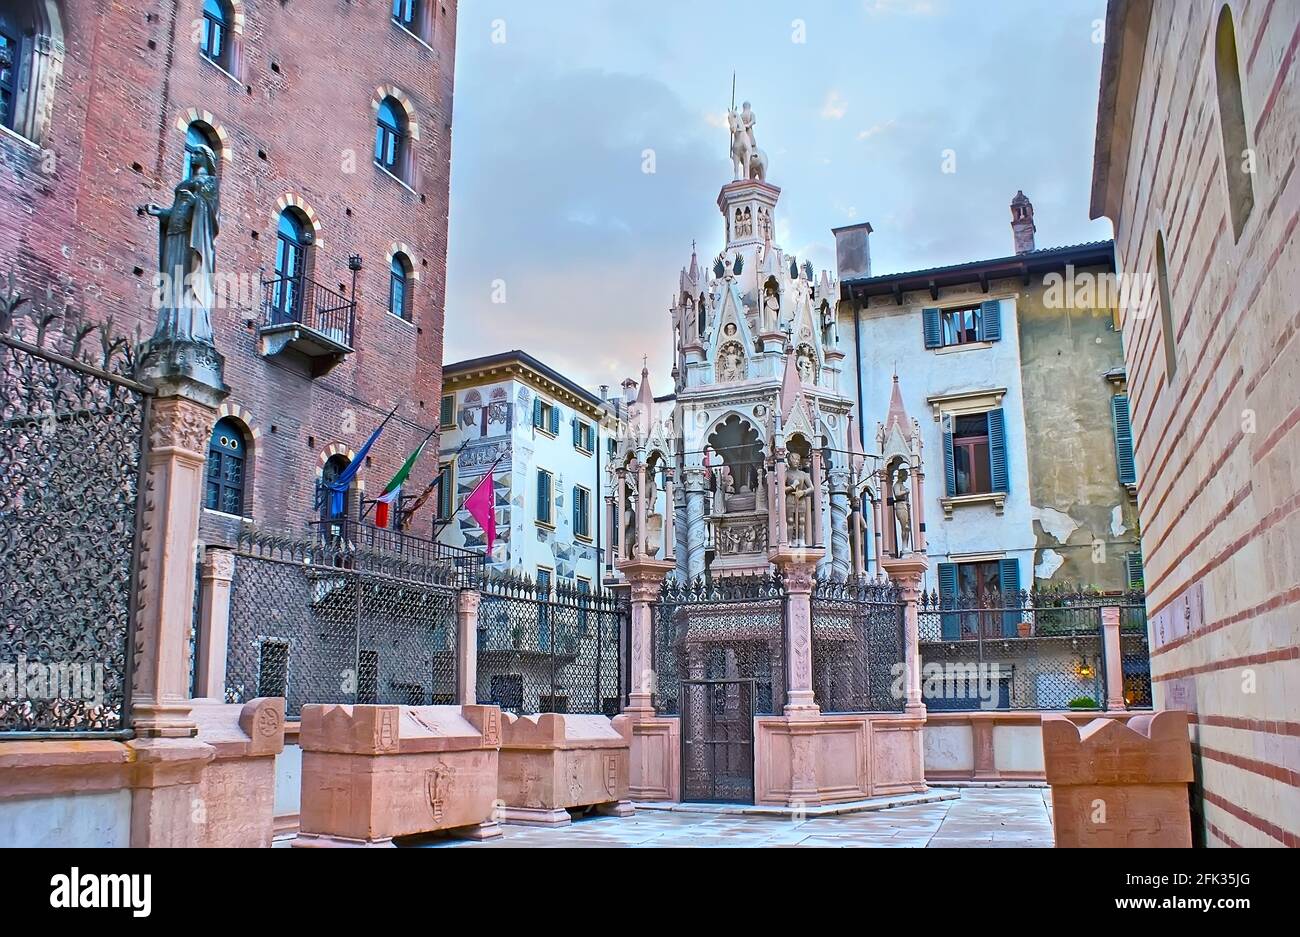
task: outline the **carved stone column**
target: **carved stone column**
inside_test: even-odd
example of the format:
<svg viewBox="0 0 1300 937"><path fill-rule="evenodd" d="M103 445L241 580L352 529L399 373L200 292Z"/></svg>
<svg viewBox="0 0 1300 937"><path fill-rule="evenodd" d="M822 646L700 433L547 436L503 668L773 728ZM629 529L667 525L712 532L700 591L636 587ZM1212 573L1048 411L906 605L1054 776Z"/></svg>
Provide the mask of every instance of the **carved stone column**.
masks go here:
<svg viewBox="0 0 1300 937"><path fill-rule="evenodd" d="M834 577L838 580L846 579L852 567L850 548L850 509L848 472L841 470L832 470L830 478L831 526L831 566Z"/></svg>
<svg viewBox="0 0 1300 937"><path fill-rule="evenodd" d="M865 562L863 552L864 545L862 499L858 497L850 501L851 511L849 521L851 536L852 568L854 576L863 576L865 572Z"/></svg>
<svg viewBox="0 0 1300 937"><path fill-rule="evenodd" d="M1125 711L1127 707L1123 692L1124 687L1120 627L1120 609L1116 606L1106 606L1101 609L1101 621L1106 692L1105 709L1109 711Z"/></svg>
<svg viewBox="0 0 1300 937"><path fill-rule="evenodd" d="M628 705L624 711L635 718L652 718L655 713L652 697L655 687L655 677L653 667L653 605L658 599L665 576L672 570L672 564L664 561L639 559L620 564L620 570L629 584L631 605L629 626L630 666Z"/></svg>
<svg viewBox="0 0 1300 937"><path fill-rule="evenodd" d="M672 509L675 517L674 531L675 543L674 547L675 571L679 581L687 581L688 575L688 527L686 493L684 486L675 486Z"/></svg>
<svg viewBox="0 0 1300 937"><path fill-rule="evenodd" d="M905 698L905 713L924 716L926 711L921 692L921 664L919 648L919 631L918 604L925 572L928 568L928 559L922 553L911 553L903 557L882 557L880 561L883 568L899 589L901 599L904 604Z"/></svg>
<svg viewBox="0 0 1300 937"><path fill-rule="evenodd" d="M819 714L819 708L814 698L812 674L812 649L811 594L816 566L823 553L818 550L787 550L772 551L768 557L782 571L787 595L785 628L786 634L785 702L784 711L785 716L815 716Z"/></svg>
<svg viewBox="0 0 1300 937"><path fill-rule="evenodd" d="M705 476L702 470L692 469L686 472L687 552L687 561L686 570L689 582L705 574L705 548L706 532L705 509Z"/></svg>
<svg viewBox="0 0 1300 937"><path fill-rule="evenodd" d="M225 684L229 629L230 596L235 562L233 552L222 547L207 547L203 558L201 574L202 585L200 608L200 620L195 642L195 697L225 701Z"/></svg>

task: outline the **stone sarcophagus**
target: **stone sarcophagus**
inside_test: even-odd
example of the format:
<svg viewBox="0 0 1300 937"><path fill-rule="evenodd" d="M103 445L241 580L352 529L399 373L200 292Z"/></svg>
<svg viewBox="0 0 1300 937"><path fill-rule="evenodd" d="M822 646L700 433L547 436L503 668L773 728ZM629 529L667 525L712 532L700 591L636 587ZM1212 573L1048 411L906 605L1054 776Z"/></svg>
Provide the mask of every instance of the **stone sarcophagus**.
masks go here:
<svg viewBox="0 0 1300 937"><path fill-rule="evenodd" d="M1042 726L1046 779L1051 786L1056 847L1192 847L1188 783L1194 780L1186 711L1169 710L1132 717L1127 723L1102 717L1081 728L1064 716L1044 716Z"/></svg>
<svg viewBox="0 0 1300 937"><path fill-rule="evenodd" d="M193 813L200 827L197 845L208 847L271 847L274 826L275 756L284 749L285 699L277 698L255 698L241 705L201 700L193 701L191 714L198 727L198 739L214 748L216 754L203 771L198 791L199 809Z"/></svg>
<svg viewBox="0 0 1300 937"><path fill-rule="evenodd" d="M453 829L467 838L483 839L501 835L495 819L501 714L496 706L305 705L302 712L300 742L302 751L301 824L294 846L391 846L395 837Z"/></svg>
<svg viewBox="0 0 1300 937"><path fill-rule="evenodd" d="M567 825L570 821L569 809L595 807L606 813L624 817L633 813L629 798L629 742L605 716L556 714L517 716L506 713L502 720L498 794L504 806L502 812L505 822L532 825Z"/></svg>

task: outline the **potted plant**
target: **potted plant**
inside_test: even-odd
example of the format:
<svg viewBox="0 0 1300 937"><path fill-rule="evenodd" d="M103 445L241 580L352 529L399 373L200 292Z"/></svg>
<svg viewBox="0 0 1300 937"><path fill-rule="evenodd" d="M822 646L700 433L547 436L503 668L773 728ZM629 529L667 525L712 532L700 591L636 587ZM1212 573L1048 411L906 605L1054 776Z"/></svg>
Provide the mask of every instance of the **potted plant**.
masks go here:
<svg viewBox="0 0 1300 937"><path fill-rule="evenodd" d="M1072 710L1095 710L1099 708L1097 701L1093 698L1089 696L1080 696L1071 700L1068 704L1068 708Z"/></svg>
<svg viewBox="0 0 1300 937"><path fill-rule="evenodd" d="M1018 624L1018 636L1022 638L1027 638L1032 636L1033 627L1031 620L1026 618L1021 620Z"/></svg>

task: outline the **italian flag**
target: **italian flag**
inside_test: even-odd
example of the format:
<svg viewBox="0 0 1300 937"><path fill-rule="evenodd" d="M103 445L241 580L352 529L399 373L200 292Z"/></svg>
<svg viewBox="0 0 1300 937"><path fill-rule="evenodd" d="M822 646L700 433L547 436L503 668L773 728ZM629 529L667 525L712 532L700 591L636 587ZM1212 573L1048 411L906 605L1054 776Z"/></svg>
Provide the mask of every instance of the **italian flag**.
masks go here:
<svg viewBox="0 0 1300 937"><path fill-rule="evenodd" d="M395 519L397 513L391 508L395 505L400 508L401 489L419 457L425 444L421 443L387 484L382 493L377 499L375 518L376 527L386 528L390 526L390 520Z"/></svg>

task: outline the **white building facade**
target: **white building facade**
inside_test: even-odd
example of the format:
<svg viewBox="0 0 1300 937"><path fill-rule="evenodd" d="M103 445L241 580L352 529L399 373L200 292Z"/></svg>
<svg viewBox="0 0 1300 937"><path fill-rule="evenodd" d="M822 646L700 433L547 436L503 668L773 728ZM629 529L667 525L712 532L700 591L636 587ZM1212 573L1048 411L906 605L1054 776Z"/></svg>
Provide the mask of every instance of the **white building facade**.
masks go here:
<svg viewBox="0 0 1300 937"><path fill-rule="evenodd" d="M440 460L443 481L439 492L437 540L448 545L483 551L486 545L485 532L464 507L465 500L491 469L493 476L497 530L488 568L536 579L543 587L562 584L577 588L598 588L611 534L601 504L612 441L617 441L622 402L591 393L523 351L509 352L445 365L443 373Z"/></svg>

